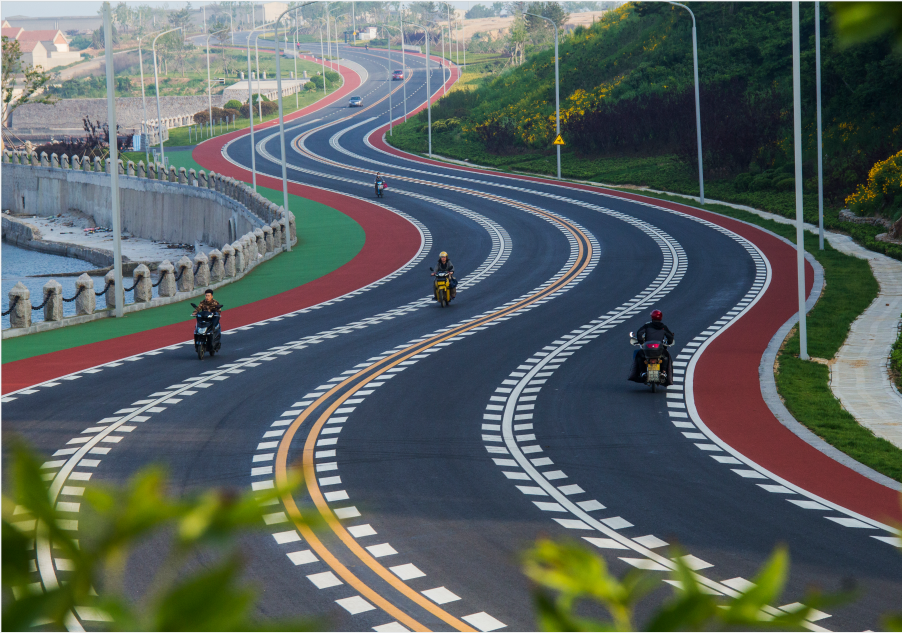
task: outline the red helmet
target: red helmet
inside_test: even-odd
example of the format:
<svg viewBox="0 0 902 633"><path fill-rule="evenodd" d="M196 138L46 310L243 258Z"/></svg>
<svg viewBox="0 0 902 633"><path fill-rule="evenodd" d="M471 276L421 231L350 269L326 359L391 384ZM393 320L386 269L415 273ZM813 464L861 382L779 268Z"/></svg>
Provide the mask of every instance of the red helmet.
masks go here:
<svg viewBox="0 0 902 633"><path fill-rule="evenodd" d="M663 313L659 310L656 309L651 312L651 320L659 322L663 320Z"/></svg>

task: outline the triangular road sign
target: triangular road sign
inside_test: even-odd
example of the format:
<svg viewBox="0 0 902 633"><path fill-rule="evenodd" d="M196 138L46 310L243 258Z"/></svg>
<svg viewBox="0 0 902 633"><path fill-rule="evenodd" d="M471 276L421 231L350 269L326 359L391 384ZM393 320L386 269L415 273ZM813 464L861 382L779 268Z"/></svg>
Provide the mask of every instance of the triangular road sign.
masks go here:
<svg viewBox="0 0 902 633"><path fill-rule="evenodd" d="M558 135L553 142L553 145L565 145L565 143L561 135Z"/></svg>

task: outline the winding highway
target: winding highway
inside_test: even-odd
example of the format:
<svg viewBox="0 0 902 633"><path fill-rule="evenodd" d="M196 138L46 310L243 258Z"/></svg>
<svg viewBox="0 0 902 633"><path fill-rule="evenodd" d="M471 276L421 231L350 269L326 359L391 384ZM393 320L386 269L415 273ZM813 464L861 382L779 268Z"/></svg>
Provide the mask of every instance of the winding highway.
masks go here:
<svg viewBox="0 0 902 633"><path fill-rule="evenodd" d="M783 607L790 609L813 586L836 592L852 579L859 589L856 599L811 619L810 630L862 630L880 627L879 616L899 606L902 572L889 517L845 501L871 494L857 479L845 488L782 435L763 433L752 443L782 471L739 446L755 429L741 417L762 415L735 402L761 397L756 353L749 370L736 370L748 338L768 341L792 314L793 250L778 238L753 227L675 205L603 190L437 164L392 151L381 140L389 121L388 90L393 89L391 118L403 120L402 83L388 81L400 55L340 47L345 79L358 81L363 108L348 109L346 98L286 123L289 179L297 184L354 197L364 213L378 211L409 227L395 254L403 263L368 285L299 310L231 330L226 309L222 353L199 363L189 343L191 321L184 322L186 342L130 357L3 397L4 436L14 430L50 458L51 490L62 504L78 504L78 489L96 482L122 482L144 464L165 463L177 493L212 485L264 491L285 481L288 467L303 468L305 487L267 509L265 530L241 538L248 576L261 590L261 617L319 616L337 630L533 630L535 626L529 583L520 570L520 555L540 536L577 539L601 553L617 575L637 567L663 574L673 566L669 546L678 544L709 590L729 595L744 588L777 544L789 545L793 567ZM627 338L658 308L676 334L677 384L657 394L626 380L632 350ZM260 174L281 178L277 127L258 130L256 148L241 134L194 158L215 157L217 172L249 170L253 150ZM449 253L460 281L458 297L445 309L432 302L430 270L441 250ZM128 562L128 590L140 594L161 557L150 543ZM407 55L407 109L421 106L426 98L424 57ZM66 577L48 544L36 552L39 577L46 587ZM299 514L320 514L326 523L314 532L293 520ZM384 200L374 198L374 172L385 173L389 186ZM433 67L433 93L452 71ZM88 616L72 628L95 626Z"/></svg>

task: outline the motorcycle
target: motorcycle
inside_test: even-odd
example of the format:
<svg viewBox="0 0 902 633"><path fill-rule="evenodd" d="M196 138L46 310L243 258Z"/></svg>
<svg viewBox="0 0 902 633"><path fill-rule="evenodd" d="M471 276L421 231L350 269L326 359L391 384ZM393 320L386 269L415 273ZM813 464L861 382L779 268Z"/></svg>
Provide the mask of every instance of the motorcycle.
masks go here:
<svg viewBox="0 0 902 633"><path fill-rule="evenodd" d="M385 187L385 182L380 180L375 183L375 190L377 197L382 198Z"/></svg>
<svg viewBox="0 0 902 633"><path fill-rule="evenodd" d="M639 359L645 366L645 372L639 374L640 382L651 386L652 392L656 392L658 385L666 386L670 380L667 372L669 356L666 351L668 346L664 341L647 341L641 344L632 332L630 332L630 343L639 348Z"/></svg>
<svg viewBox="0 0 902 633"><path fill-rule="evenodd" d="M219 321L217 317L222 309L222 305L220 308L213 312L205 311L198 311L196 315L196 324L194 336L195 349L199 360L203 360L205 353L208 352L211 357L221 349L221 329ZM198 306L192 303L191 306L198 310Z"/></svg>
<svg viewBox="0 0 902 633"><path fill-rule="evenodd" d="M434 289L434 297L436 301L438 301L443 308L447 306L450 302L452 297L451 290L451 274L448 272L435 272ZM430 266L430 271L434 271L433 270Z"/></svg>

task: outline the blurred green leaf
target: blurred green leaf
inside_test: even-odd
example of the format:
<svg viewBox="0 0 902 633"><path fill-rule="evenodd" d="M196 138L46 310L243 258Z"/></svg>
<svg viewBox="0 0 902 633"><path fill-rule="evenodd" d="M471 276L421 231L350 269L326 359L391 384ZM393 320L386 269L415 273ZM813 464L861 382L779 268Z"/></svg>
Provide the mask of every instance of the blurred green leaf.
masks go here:
<svg viewBox="0 0 902 633"><path fill-rule="evenodd" d="M902 46L902 2L832 2L828 4L836 18L835 22L838 35L844 44L858 43L879 37L888 31L892 34L898 46Z"/></svg>

